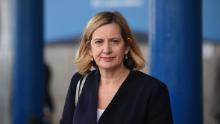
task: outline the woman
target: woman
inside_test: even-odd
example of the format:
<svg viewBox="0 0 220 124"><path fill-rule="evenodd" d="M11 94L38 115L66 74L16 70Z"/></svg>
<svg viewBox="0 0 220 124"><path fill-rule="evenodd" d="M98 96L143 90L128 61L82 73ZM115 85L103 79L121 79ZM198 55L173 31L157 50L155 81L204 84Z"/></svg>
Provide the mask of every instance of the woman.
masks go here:
<svg viewBox="0 0 220 124"><path fill-rule="evenodd" d="M168 91L166 86L158 80L137 70L143 69L145 62L143 56L125 19L119 12L101 12L92 17L88 23L83 34L76 57L76 63L79 72L73 76L71 82L66 99L62 117L60 123L63 124L140 124L172 124L172 119ZM87 77L78 101L75 107L75 99L76 87L79 80L85 76L86 74ZM92 66L94 68L91 72Z"/></svg>

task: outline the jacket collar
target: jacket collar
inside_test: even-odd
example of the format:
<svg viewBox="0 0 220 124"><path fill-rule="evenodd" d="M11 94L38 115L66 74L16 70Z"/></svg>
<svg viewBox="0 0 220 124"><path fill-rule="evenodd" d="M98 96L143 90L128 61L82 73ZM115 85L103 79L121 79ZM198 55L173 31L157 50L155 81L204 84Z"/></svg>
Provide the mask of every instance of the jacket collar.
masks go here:
<svg viewBox="0 0 220 124"><path fill-rule="evenodd" d="M92 71L88 76L86 80L79 99L76 110L75 111L73 121L74 124L97 124L97 106L98 88L100 76L99 72L95 70L96 71Z"/></svg>
<svg viewBox="0 0 220 124"><path fill-rule="evenodd" d="M98 90L100 78L100 74L99 71L95 70L90 73L87 78L78 102L77 107L74 114L73 124L97 124L97 108ZM109 113L112 107L117 106L117 103L119 103L114 101L118 101L122 96L123 93L124 95L127 91L126 90L128 85L128 81L130 76L128 76L125 81L121 86L118 91L115 95L110 103L107 107L103 114L100 118L101 123L105 117L106 114ZM128 75L131 75L131 71L130 74Z"/></svg>

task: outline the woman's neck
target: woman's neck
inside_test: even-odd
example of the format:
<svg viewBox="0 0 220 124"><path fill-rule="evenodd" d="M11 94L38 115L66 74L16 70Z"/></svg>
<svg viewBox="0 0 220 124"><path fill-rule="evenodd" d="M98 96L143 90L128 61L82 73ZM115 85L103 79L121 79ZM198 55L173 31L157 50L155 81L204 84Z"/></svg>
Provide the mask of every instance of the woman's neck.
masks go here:
<svg viewBox="0 0 220 124"><path fill-rule="evenodd" d="M101 80L100 79L101 85L104 84L113 84L119 82L123 82L123 80L125 80L128 75L130 71L130 70L125 67L112 71L111 69L111 71L107 70L100 70Z"/></svg>

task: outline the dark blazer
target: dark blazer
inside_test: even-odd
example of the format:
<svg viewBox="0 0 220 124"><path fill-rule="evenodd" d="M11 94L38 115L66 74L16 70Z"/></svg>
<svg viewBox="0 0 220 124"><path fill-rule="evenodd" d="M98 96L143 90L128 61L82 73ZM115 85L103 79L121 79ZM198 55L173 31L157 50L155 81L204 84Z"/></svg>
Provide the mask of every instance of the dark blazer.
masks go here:
<svg viewBox="0 0 220 124"><path fill-rule="evenodd" d="M150 76L139 71L131 71L127 78L121 86L118 91L109 104L100 118L98 124L172 124L172 116L171 112L169 96L168 91L166 85L162 83L158 80ZM80 97L76 109L74 104L75 96L75 91L77 83L81 76L79 73L74 74L71 81L69 89L67 95L63 112L60 124L97 124L97 106L98 86L100 75L98 71L92 71L87 78Z"/></svg>

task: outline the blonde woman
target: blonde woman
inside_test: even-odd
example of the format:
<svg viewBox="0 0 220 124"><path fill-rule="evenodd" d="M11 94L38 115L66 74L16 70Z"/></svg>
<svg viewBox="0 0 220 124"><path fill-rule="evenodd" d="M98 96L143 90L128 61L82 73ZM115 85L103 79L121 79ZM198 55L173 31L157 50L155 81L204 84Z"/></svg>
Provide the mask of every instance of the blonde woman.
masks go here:
<svg viewBox="0 0 220 124"><path fill-rule="evenodd" d="M166 85L162 83L158 80L142 72L138 71L144 67L145 63L143 56L137 43L124 17L118 12L100 12L91 18L84 31L76 57L76 64L78 68L78 72L73 75L66 99L62 117L60 123L63 124L172 124L172 117L168 91ZM76 93L77 85L83 77L85 81L77 102L76 101Z"/></svg>

